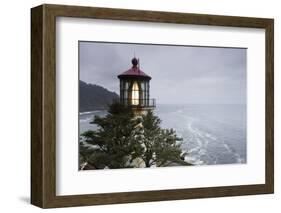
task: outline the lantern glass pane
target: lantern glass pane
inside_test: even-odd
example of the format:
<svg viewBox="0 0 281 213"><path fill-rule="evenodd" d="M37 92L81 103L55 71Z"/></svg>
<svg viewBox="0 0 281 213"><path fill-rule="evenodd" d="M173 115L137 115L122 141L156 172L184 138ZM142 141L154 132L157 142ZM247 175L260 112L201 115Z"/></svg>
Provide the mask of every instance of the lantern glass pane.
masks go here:
<svg viewBox="0 0 281 213"><path fill-rule="evenodd" d="M132 92L132 105L139 105L139 87L137 82L135 82L133 83Z"/></svg>

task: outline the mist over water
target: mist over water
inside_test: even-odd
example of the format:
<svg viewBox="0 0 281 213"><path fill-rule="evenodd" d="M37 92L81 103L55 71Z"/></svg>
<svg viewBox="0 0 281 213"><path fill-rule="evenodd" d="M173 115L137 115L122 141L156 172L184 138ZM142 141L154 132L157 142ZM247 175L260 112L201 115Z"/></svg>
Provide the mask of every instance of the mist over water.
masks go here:
<svg viewBox="0 0 281 213"><path fill-rule="evenodd" d="M230 104L195 104L175 105L159 104L154 111L157 116L162 120L161 126L164 128L173 128L176 132L178 136L183 138L182 147L188 154L187 155L186 160L191 163L201 165L228 164L246 163L247 144L246 141L247 134L246 129L247 120L246 119L246 105ZM93 118L94 115L105 116L107 111L96 111L92 112L79 114L80 133L90 129L92 130L97 129L95 125L89 123Z"/></svg>

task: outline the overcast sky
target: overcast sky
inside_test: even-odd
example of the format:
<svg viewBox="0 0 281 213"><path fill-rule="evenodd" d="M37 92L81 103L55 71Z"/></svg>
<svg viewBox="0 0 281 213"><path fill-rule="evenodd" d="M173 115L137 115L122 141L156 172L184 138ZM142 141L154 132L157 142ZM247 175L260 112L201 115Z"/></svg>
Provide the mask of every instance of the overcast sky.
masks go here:
<svg viewBox="0 0 281 213"><path fill-rule="evenodd" d="M173 104L190 103L232 104L246 104L246 49L181 46L149 45L108 43L85 42L79 42L80 59L80 80L90 83L99 85L104 87L119 94L119 80L116 76L132 67L131 61L135 52L136 57L140 59L140 69L152 77L150 84L150 98L156 98L156 103L169 103Z"/></svg>

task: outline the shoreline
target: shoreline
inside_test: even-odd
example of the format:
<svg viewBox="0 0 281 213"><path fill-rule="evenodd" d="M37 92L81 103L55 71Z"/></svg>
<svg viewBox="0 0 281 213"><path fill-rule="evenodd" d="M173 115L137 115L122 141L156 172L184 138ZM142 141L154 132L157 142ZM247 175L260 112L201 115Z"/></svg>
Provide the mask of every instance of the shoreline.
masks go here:
<svg viewBox="0 0 281 213"><path fill-rule="evenodd" d="M107 109L101 109L99 110L87 111L83 112L79 112L79 115L85 115L94 113L104 111Z"/></svg>

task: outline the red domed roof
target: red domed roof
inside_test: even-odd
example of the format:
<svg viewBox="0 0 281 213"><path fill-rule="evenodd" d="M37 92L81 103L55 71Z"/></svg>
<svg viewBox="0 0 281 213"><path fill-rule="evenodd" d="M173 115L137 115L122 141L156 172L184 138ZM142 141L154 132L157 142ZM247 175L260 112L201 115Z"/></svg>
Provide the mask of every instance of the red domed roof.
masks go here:
<svg viewBox="0 0 281 213"><path fill-rule="evenodd" d="M119 75L118 74L118 78L127 77L138 77L151 79L152 78L141 70L139 69L138 64L138 60L135 58L133 58L132 61L133 67Z"/></svg>

